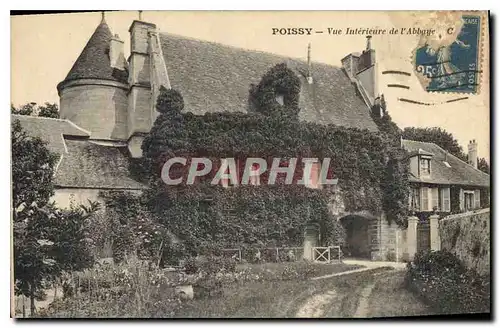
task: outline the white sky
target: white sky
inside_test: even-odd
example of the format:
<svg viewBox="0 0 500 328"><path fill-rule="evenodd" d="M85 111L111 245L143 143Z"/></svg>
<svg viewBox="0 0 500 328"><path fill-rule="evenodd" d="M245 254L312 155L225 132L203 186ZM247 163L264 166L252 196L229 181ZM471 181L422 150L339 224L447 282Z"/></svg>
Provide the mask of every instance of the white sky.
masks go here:
<svg viewBox="0 0 500 328"><path fill-rule="evenodd" d="M423 26L430 24L431 19L428 13L421 13L418 17L407 13L361 12L230 12L185 12L147 11L142 14L145 21L155 23L160 31L251 49L306 59L307 43L312 43L312 60L339 66L341 58L352 52L359 52L365 48L365 36L333 36L326 33L328 27L341 29L352 28L381 28ZM39 103L59 101L56 86L67 74L101 19L101 13L79 13L56 15L16 16L11 18L12 47L11 52L11 102L18 105L33 101ZM489 45L486 37L483 41L483 52L481 92L466 100L438 106L421 106L398 102L398 96L425 102L440 102L459 97L455 94L430 94L425 92L414 75L399 81L389 80L384 76L379 78L379 92L384 93L392 119L402 128L409 126L425 127L440 126L452 133L466 151L468 141L475 138L478 143L478 156L489 158ZM413 72L411 56L419 40L417 36L373 36L372 46L376 51L377 62L380 70L391 69ZM125 42L125 52L128 57L130 43L128 29L133 20L139 18L136 11L106 12L106 20L113 33L119 34ZM270 30L274 27L311 27L317 30L325 30L324 34L314 34L310 36L273 36ZM410 90L386 88L386 83L398 83L410 85Z"/></svg>

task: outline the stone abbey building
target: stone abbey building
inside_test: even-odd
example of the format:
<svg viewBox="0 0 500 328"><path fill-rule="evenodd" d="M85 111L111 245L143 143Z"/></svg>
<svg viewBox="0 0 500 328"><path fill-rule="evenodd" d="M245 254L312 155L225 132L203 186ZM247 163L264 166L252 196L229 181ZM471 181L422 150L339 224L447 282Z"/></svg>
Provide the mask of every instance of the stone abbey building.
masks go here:
<svg viewBox="0 0 500 328"><path fill-rule="evenodd" d="M368 37L365 51L347 55L338 67L311 61L310 50L306 61L158 32L155 24L139 20L133 21L129 30L130 54L124 54L124 40L113 34L103 17L64 80L57 85L60 101L60 119L13 115L12 120L19 119L23 127L31 134L48 141L48 149L60 155L55 174L56 191L54 199L60 207L66 207L73 203L84 203L87 199L98 200L100 190L126 190L139 193L147 187L135 180L128 173L129 159L141 157L141 143L151 128L157 115L155 104L161 86L177 89L183 94L186 110L198 115L215 111L251 112L248 96L250 85L258 83L265 72L274 65L285 62L297 75L301 81L299 118L305 121L366 129L374 132L378 130L370 111L379 100L375 54ZM345 213L341 203L331 207L333 215L344 222L348 231L348 243L353 255L375 259L399 259L411 257L415 250L413 225L408 231L399 229L394 222L391 226L383 216L374 216L369 213ZM403 146L418 156L430 157L431 174L422 181L418 176L414 182L425 187L434 183L434 167L443 179L458 177L452 173L441 176L443 152L432 145L426 145L405 141ZM466 185L474 193L477 186L489 186L489 177L470 165L453 157L451 167L465 173L456 179L466 179L471 173L475 178L468 183L458 181L459 185ZM426 198L423 192L419 194L420 206L434 197L434 190ZM458 182L438 180L440 187ZM447 206L446 197L442 196L443 206Z"/></svg>

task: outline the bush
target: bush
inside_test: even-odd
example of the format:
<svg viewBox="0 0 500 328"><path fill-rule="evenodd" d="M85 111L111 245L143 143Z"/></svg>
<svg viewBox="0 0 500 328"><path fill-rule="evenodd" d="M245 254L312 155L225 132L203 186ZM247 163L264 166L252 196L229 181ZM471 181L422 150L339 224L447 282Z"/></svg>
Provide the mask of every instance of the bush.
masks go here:
<svg viewBox="0 0 500 328"><path fill-rule="evenodd" d="M184 266L184 272L187 274L194 274L200 272L200 271L208 275L215 274L221 272L236 272L236 263L233 259L229 258L222 257L216 256L201 256L197 258L191 258L187 260Z"/></svg>
<svg viewBox="0 0 500 328"><path fill-rule="evenodd" d="M473 271L467 269L461 261L452 253L445 251L425 251L417 253L413 262L408 264L405 280L407 288L416 294L432 307L442 314L490 312L490 281L489 277L482 277Z"/></svg>

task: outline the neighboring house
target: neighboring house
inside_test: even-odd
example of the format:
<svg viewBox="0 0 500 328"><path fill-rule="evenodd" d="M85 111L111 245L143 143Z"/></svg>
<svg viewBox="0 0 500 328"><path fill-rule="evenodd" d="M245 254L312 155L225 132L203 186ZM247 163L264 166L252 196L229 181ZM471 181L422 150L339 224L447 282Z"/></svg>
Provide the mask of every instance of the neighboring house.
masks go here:
<svg viewBox="0 0 500 328"><path fill-rule="evenodd" d="M29 135L38 137L48 142L47 148L60 156L55 167L55 174L54 178L55 194L52 199L61 207L69 207L71 203L75 205L87 203L87 199L94 200L99 200L99 192L105 190L125 190L138 193L146 187L129 176L128 168L129 162L123 147L103 145L89 139L90 133L67 120L60 119L19 115L11 115L12 121L18 120Z"/></svg>
<svg viewBox="0 0 500 328"><path fill-rule="evenodd" d="M468 156L470 164L459 159L435 144L431 143L408 140L402 140L402 147L408 151L410 159L410 181L412 185L409 200L410 209L417 213L434 212L452 213L474 210L489 205L489 196L490 176L477 168L477 145L475 141L471 141L468 146Z"/></svg>

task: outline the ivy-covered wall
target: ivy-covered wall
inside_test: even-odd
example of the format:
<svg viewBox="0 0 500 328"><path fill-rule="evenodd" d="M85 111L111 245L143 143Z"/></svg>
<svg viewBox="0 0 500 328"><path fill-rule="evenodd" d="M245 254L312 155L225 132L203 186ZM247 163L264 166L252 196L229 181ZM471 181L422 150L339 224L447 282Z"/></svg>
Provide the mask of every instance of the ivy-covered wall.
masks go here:
<svg viewBox="0 0 500 328"><path fill-rule="evenodd" d="M190 186L166 186L160 179L161 166L168 158L185 155L220 158L231 157L245 158L250 157L268 158L311 157L331 159L330 167L338 181L346 212L367 211L376 216L386 212L388 220L405 223L408 192L407 169L404 154L400 150L398 137L391 128L395 126L387 117L377 122L381 128L379 133L333 125L322 125L298 120L299 106L300 80L284 63L271 68L263 77L259 84L250 88L249 101L256 107L256 112L251 114L220 112L198 116L183 111L184 105L182 95L175 90L163 89L157 101L157 109L160 114L142 145L144 157L141 164L134 166L133 173L142 173L149 182L150 188L143 196L151 212L156 214L162 224L192 246L209 243L225 246L258 243L269 245L301 245L304 225L311 221L321 223L324 239L336 238L340 235L336 220L332 219L328 211L331 188L311 190L299 185L251 186L226 189L205 184ZM276 100L277 95L283 96L283 105Z"/></svg>

